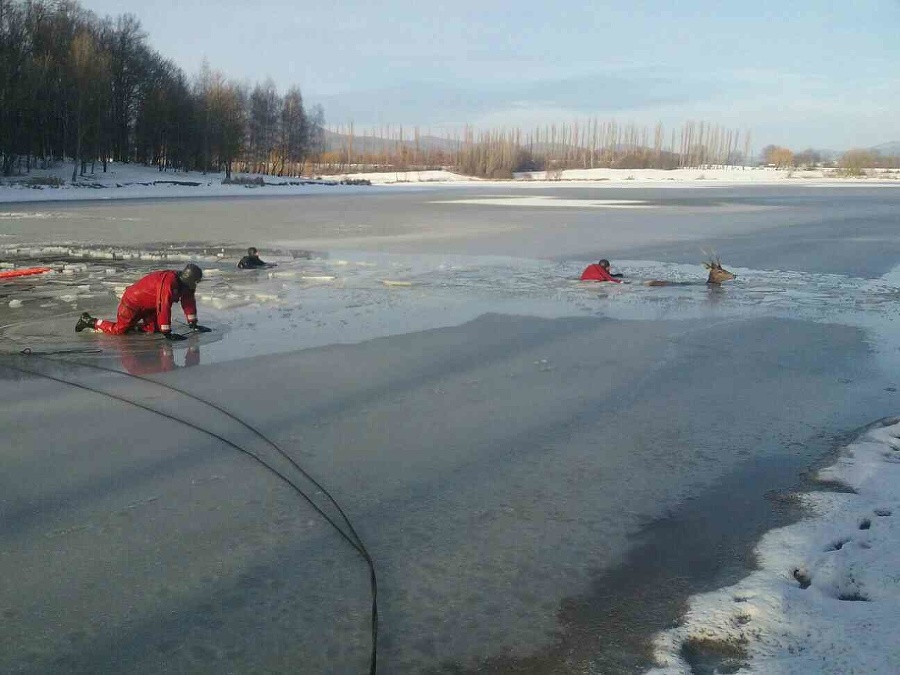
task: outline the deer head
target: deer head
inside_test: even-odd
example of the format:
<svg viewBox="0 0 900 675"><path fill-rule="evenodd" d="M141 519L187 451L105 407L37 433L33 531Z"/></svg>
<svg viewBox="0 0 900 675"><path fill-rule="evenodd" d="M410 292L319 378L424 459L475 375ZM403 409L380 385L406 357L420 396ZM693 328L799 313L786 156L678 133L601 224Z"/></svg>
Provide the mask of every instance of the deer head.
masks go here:
<svg viewBox="0 0 900 675"><path fill-rule="evenodd" d="M708 261L703 263L705 268L709 270L709 273L707 283L718 285L725 281L731 280L736 278L736 275L722 267L721 263L717 256L716 258L712 258Z"/></svg>

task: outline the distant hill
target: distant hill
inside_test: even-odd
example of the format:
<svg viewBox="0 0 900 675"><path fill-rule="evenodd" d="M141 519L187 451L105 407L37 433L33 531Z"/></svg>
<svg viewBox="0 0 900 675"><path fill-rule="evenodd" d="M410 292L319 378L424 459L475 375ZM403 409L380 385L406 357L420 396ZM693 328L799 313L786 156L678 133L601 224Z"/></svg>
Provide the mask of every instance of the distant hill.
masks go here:
<svg viewBox="0 0 900 675"><path fill-rule="evenodd" d="M878 145L871 148L871 150L875 151L885 156L900 156L900 141L896 141Z"/></svg>
<svg viewBox="0 0 900 675"><path fill-rule="evenodd" d="M372 136L362 136L356 134L352 135L352 143L355 149L360 150L365 147L368 152L374 153L395 150L401 141ZM455 146L454 141L433 136L419 136L418 145L420 149L425 150L435 149L447 151ZM346 147L351 141L350 135L338 133L325 129L324 135L326 150L331 151L338 150ZM412 130L409 130L402 141L402 145L411 148L416 144Z"/></svg>
<svg viewBox="0 0 900 675"><path fill-rule="evenodd" d="M883 157L895 157L900 156L900 142L889 142L867 148L867 150L877 153ZM816 149L816 151L824 161L838 161L850 148L846 148L842 150L824 149Z"/></svg>

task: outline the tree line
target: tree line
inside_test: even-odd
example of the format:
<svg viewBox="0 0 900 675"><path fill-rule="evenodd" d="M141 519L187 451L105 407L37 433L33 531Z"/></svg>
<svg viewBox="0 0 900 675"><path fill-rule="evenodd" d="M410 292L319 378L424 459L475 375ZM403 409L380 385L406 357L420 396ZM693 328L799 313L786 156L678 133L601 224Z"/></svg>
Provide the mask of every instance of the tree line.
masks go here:
<svg viewBox="0 0 900 675"><path fill-rule="evenodd" d="M293 176L302 174L306 162L323 148L324 113L320 107L306 111L299 87L293 86L282 96L271 80L251 86L232 81L205 64L191 81L177 65L150 48L139 22L133 15L99 18L73 0L0 0L0 173L7 176L73 158L73 182L99 162L135 162L166 169L224 171L229 180L233 170Z"/></svg>
<svg viewBox="0 0 900 675"><path fill-rule="evenodd" d="M520 129L478 131L471 127L443 136L421 135L419 128L386 127L358 136L352 126L330 130L328 149L321 157L322 170L338 172L365 170L407 170L452 167L463 174L493 178L509 178L516 172L539 171L557 172L567 169L613 168L630 169L652 168L665 169L737 165L749 158L751 134L704 122L688 122L667 132L661 122L652 128L592 119L587 121L545 126L524 132Z"/></svg>
<svg viewBox="0 0 900 675"><path fill-rule="evenodd" d="M849 175L862 175L866 169L887 168L900 168L900 153L883 153L873 149L854 148L847 151L834 158L825 158L821 153L811 149L795 152L786 147L774 145L767 145L761 152L761 163L770 166L787 169L796 168L809 168L822 166L841 169L845 173Z"/></svg>
<svg viewBox="0 0 900 675"><path fill-rule="evenodd" d="M366 171L406 171L451 168L463 174L491 178L509 178L520 172L545 171L552 177L567 169L611 168L616 169L664 169L759 165L790 169L821 167L838 169L846 175L862 175L866 169L900 168L900 153L856 148L837 155L828 155L812 149L795 152L782 146L768 145L755 158L752 153L751 135L705 122L688 122L667 132L660 122L652 128L594 119L579 123L550 125L524 132L520 129L476 131L472 126L445 136L422 135L418 127L409 128L385 126L359 134L352 125L329 129L325 152L321 155L319 170L323 173L344 173Z"/></svg>

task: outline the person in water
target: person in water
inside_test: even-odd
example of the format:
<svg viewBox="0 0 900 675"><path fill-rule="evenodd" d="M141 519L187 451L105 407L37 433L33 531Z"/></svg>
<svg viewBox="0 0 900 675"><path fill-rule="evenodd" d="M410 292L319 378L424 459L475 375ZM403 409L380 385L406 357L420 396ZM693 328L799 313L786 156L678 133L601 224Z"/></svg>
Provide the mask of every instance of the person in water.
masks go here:
<svg viewBox="0 0 900 675"><path fill-rule="evenodd" d="M164 270L151 272L126 289L119 304L116 321L93 318L87 311L83 313L76 324L75 331L80 332L87 328L114 335L120 335L132 329L150 333L159 332L168 340L184 340L185 336L172 332L171 319L171 310L174 303L180 302L190 329L197 332L207 332L211 330L198 324L195 294L197 285L202 278L202 269L190 262L182 271Z"/></svg>
<svg viewBox="0 0 900 675"><path fill-rule="evenodd" d="M240 260L237 265L239 269L251 269L275 266L275 263L268 263L260 259L258 253L258 249L254 247L249 247L247 251L247 255Z"/></svg>
<svg viewBox="0 0 900 675"><path fill-rule="evenodd" d="M614 274L610 273L610 262L606 259L601 259L597 262L587 266L581 275L580 280L585 281L605 281L617 283L621 283L621 279L617 278L624 276L621 274Z"/></svg>

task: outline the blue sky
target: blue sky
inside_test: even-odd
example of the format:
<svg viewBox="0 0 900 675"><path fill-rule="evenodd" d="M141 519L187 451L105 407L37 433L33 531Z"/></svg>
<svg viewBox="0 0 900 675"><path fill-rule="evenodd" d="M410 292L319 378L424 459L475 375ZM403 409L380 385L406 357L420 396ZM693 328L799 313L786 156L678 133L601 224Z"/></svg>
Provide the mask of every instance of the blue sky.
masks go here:
<svg viewBox="0 0 900 675"><path fill-rule="evenodd" d="M631 0L627 2L568 0L564 3L482 0L429 5L420 1L276 0L239 1L235 0L82 0L80 5L101 15L135 14L141 22L153 48L195 76L204 60L230 78L251 83L271 77L282 92L298 84L308 104L322 104L330 126L354 124L357 130L403 125L437 133L468 124L483 128L534 126L595 118L652 127L661 121L668 130L688 120L705 121L751 133L755 149L772 142L799 150L809 147L840 150L900 140L900 0L690 1Z"/></svg>

